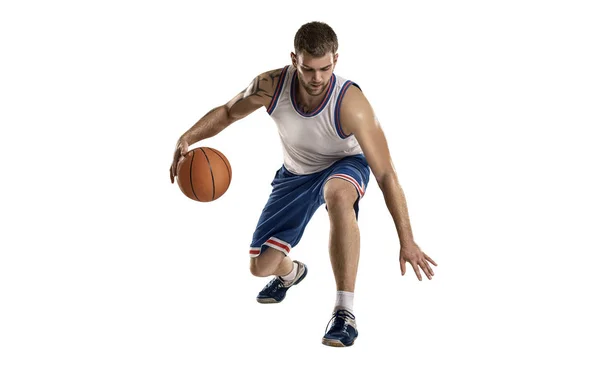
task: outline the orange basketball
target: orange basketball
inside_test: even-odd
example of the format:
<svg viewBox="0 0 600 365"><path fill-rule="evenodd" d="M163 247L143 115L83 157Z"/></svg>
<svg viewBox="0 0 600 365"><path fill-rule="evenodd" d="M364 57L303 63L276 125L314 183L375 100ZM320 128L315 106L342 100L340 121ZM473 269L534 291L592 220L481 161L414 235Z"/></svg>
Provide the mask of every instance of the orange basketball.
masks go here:
<svg viewBox="0 0 600 365"><path fill-rule="evenodd" d="M226 192L230 185L232 174L232 170L228 159L219 151L213 148L207 147L199 147L189 151L179 163L177 173L177 178L178 184L181 190L188 198L202 202L208 202L216 200Z"/></svg>

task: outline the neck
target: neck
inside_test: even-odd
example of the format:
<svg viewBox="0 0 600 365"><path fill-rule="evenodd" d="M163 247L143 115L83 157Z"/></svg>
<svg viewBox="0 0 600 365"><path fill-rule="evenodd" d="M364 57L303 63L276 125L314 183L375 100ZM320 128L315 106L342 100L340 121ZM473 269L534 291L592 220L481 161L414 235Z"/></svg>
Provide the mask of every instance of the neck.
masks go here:
<svg viewBox="0 0 600 365"><path fill-rule="evenodd" d="M315 110L322 102L326 96L330 85L328 84L319 95L310 95L304 88L301 84L299 78L296 82L296 102L299 107L302 108L304 113L309 113Z"/></svg>

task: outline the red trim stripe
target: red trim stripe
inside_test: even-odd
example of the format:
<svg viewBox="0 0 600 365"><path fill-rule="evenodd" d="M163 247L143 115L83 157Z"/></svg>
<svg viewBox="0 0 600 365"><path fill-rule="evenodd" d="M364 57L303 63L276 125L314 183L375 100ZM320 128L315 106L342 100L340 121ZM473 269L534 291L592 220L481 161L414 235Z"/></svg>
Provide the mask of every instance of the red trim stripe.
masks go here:
<svg viewBox="0 0 600 365"><path fill-rule="evenodd" d="M333 88L333 85L335 81L333 75L330 78L329 86L327 92L327 97L324 98L321 103L317 109L317 110L321 109L328 100Z"/></svg>
<svg viewBox="0 0 600 365"><path fill-rule="evenodd" d="M346 180L352 183L356 187L362 197L364 195L364 191L356 179L355 180L352 176L345 174L333 174L329 179L337 177L337 178L341 178Z"/></svg>
<svg viewBox="0 0 600 365"><path fill-rule="evenodd" d="M350 136L345 134L341 126L340 116L341 110L341 102L347 90L350 86L354 84L352 81L348 80L342 87L338 95L335 108L334 115L334 123L339 136L344 139Z"/></svg>
<svg viewBox="0 0 600 365"><path fill-rule="evenodd" d="M282 90L282 86L286 76L287 72L289 66L285 66L282 71L280 77L278 84L275 91L274 95L268 108L267 109L268 114L272 113L276 105Z"/></svg>
<svg viewBox="0 0 600 365"><path fill-rule="evenodd" d="M290 252L290 248L286 245L276 241L272 239L268 239L266 242L274 245L283 249L287 252L289 253Z"/></svg>
<svg viewBox="0 0 600 365"><path fill-rule="evenodd" d="M333 92L334 87L337 81L337 78L334 73L330 78L329 85L327 90L326 95L319 106L311 113L303 113L301 109L298 106L296 100L297 93L296 92L296 86L298 82L297 70L295 70L292 76L290 91L292 104L294 108L301 116L306 117L312 117L317 115L323 110L325 106L329 101Z"/></svg>
<svg viewBox="0 0 600 365"><path fill-rule="evenodd" d="M249 251L250 256L254 257L260 255L263 246L266 245L275 249L280 250L288 255L292 247L288 243L275 237L271 237L260 246L262 247L251 247Z"/></svg>

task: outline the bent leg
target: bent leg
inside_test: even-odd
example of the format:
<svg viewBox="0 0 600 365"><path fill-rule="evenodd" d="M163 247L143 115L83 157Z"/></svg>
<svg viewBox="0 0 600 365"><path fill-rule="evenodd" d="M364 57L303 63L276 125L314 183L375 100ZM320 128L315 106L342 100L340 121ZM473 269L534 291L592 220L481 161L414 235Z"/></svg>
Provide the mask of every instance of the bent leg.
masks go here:
<svg viewBox="0 0 600 365"><path fill-rule="evenodd" d="M287 291L293 286L301 282L307 274L307 266L298 261L293 261L281 251L268 247L267 246L259 256L251 258L250 265L251 272L256 276L263 277L272 275L276 275L258 294L256 299L260 303L278 303L285 299Z"/></svg>
<svg viewBox="0 0 600 365"><path fill-rule="evenodd" d="M250 270L253 275L259 277L266 277L272 275L283 276L291 272L293 267L293 263L291 259L282 252L278 250L270 248L266 248L259 256L250 258Z"/></svg>

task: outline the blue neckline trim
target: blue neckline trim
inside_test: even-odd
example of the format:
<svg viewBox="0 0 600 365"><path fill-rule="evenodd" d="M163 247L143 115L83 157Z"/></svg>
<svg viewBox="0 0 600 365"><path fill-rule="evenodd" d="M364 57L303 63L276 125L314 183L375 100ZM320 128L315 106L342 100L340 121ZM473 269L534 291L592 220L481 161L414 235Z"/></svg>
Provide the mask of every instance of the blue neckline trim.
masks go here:
<svg viewBox="0 0 600 365"><path fill-rule="evenodd" d="M291 101L294 108L301 116L306 117L311 117L315 116L321 112L325 107L328 103L330 98L333 93L336 81L336 77L335 74L332 74L326 96L320 106L316 110L311 113L303 113L296 103L296 96L297 74L297 70L295 70L293 74L291 84Z"/></svg>

